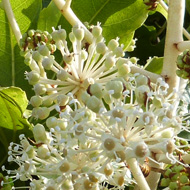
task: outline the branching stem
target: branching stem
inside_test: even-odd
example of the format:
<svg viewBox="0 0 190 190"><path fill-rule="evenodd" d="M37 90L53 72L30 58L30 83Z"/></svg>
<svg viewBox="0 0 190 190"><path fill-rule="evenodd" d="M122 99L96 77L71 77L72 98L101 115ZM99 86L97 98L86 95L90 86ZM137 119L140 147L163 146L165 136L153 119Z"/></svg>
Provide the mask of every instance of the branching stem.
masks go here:
<svg viewBox="0 0 190 190"><path fill-rule="evenodd" d="M151 82L156 83L158 78L159 78L162 76L151 72L150 72L138 67L139 66L132 65L130 66L131 70L131 73L139 73L144 75L148 77L151 81Z"/></svg>
<svg viewBox="0 0 190 190"><path fill-rule="evenodd" d="M181 52L185 51L186 49L190 49L190 41L181 41L183 42L178 42L180 43L176 44L178 50Z"/></svg>
<svg viewBox="0 0 190 190"><path fill-rule="evenodd" d="M126 162L129 164L130 170L132 173L138 185L140 190L150 190L150 189L146 180L140 168L136 159L135 158L131 158Z"/></svg>
<svg viewBox="0 0 190 190"><path fill-rule="evenodd" d="M71 2L73 0L64 0L66 1L58 0L53 0L56 5L61 12L62 14L72 26L75 26L76 24L82 27L85 31L85 39L90 43L92 43L92 39L93 37L91 33L89 31L84 25L78 18L74 13L71 8L71 6L70 8Z"/></svg>
<svg viewBox="0 0 190 190"><path fill-rule="evenodd" d="M162 0L158 0L158 1L163 8L168 12L168 7L164 1ZM186 29L184 27L183 29L183 33L185 37L189 40L190 40L190 35Z"/></svg>
<svg viewBox="0 0 190 190"><path fill-rule="evenodd" d="M11 4L10 4L9 0L2 0L4 10L5 10L8 20L11 26L12 30L14 34L18 44L19 44L20 39L22 38L22 33L21 35L20 29L16 21L14 14L12 10Z"/></svg>
<svg viewBox="0 0 190 190"><path fill-rule="evenodd" d="M179 86L179 77L177 77L176 72L177 67L176 63L177 57L180 53L176 47L176 44L182 41L183 41L182 35L183 33L183 24L185 8L185 0L170 0L169 4L168 15L168 20L166 36L165 47L164 54L163 69L161 75L165 77L166 80L169 85L169 93L173 91L173 89Z"/></svg>

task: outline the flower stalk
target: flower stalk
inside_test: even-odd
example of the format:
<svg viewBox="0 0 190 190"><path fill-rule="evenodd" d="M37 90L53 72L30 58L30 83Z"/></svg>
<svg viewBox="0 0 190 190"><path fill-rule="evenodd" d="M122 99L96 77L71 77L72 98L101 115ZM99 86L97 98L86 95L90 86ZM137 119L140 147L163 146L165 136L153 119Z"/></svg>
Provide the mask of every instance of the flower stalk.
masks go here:
<svg viewBox="0 0 190 190"><path fill-rule="evenodd" d="M20 29L16 20L12 9L9 0L2 0L4 10L5 10L8 20L11 26L11 28L14 34L18 44L19 44L20 39L22 38L22 33L21 35Z"/></svg>
<svg viewBox="0 0 190 190"><path fill-rule="evenodd" d="M165 78L170 87L168 92L170 93L172 92L174 88L178 87L179 83L179 79L176 74L176 70L177 68L176 63L177 57L180 53L175 44L180 42L183 41L182 35L183 33L183 25L185 6L185 1L183 0L180 1L176 0L172 0L169 2L168 19L168 24L167 29L165 46L164 55L164 60L163 67L161 75Z"/></svg>
<svg viewBox="0 0 190 190"><path fill-rule="evenodd" d="M149 185L147 183L147 181L146 181L144 176L140 168L136 159L135 158L131 158L126 162L128 162L130 169L130 170L132 173L138 185L140 190L150 190Z"/></svg>
<svg viewBox="0 0 190 190"><path fill-rule="evenodd" d="M176 44L178 50L181 52L185 51L186 49L190 49L190 41L181 41L183 42L178 42L180 43Z"/></svg>
<svg viewBox="0 0 190 190"><path fill-rule="evenodd" d="M164 1L162 0L158 0L158 1L163 8L168 12L168 7ZM190 39L190 35L186 29L184 27L183 30L183 34L189 41Z"/></svg>
<svg viewBox="0 0 190 190"><path fill-rule="evenodd" d="M72 0L64 0L66 1L58 0L53 0L56 5L61 12L62 14L72 26L78 25L84 29L85 31L85 39L90 43L92 43L92 39L93 37L91 33L89 31L73 12L70 6L71 6L71 4Z"/></svg>

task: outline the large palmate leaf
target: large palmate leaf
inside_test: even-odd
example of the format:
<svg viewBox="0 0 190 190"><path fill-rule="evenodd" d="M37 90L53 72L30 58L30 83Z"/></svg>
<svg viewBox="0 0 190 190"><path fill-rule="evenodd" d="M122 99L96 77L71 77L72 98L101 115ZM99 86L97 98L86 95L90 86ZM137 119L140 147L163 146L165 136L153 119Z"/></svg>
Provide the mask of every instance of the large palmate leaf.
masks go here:
<svg viewBox="0 0 190 190"><path fill-rule="evenodd" d="M37 28L43 31L53 32L52 31L52 27L56 27L61 17L61 13L54 3L53 1L51 2L50 3L47 8L45 8L41 11L38 23Z"/></svg>
<svg viewBox="0 0 190 190"><path fill-rule="evenodd" d="M24 63L23 59L20 55L20 50L17 44L16 45L16 40L12 32L9 24L7 18L3 9L0 9L0 26L1 30L0 45L0 86L9 86L14 85L18 86L27 91L31 88L25 80L24 77L24 73L27 68L25 64ZM11 0L11 5L16 19L20 28L21 32L21 33L25 33L30 27L34 28L36 25L37 20L41 9L41 0L20 0L14 1L16 0Z"/></svg>
<svg viewBox="0 0 190 190"><path fill-rule="evenodd" d="M153 58L149 60L145 66L145 70L158 74L161 74L162 69L163 65L163 57L153 57Z"/></svg>
<svg viewBox="0 0 190 190"><path fill-rule="evenodd" d="M147 17L148 13L147 6L145 6L142 0L106 0L74 0L72 6L72 7L77 16L84 22L88 22L88 24L97 24L97 22L101 22L103 29L103 34L107 41L113 38L120 37L120 43L123 43L127 47L131 41L133 37L135 30L143 24Z"/></svg>
<svg viewBox="0 0 190 190"><path fill-rule="evenodd" d="M3 161L6 157L7 148L10 142L15 141L17 137L18 139L18 134L24 132L25 134L29 134L30 133L29 129L30 125L27 120L23 116L24 111L25 111L28 104L28 101L25 92L23 91L19 88L15 87L5 88L1 87L0 90L0 141L0 148L1 146L0 153L0 160ZM0 163L1 166L1 161Z"/></svg>
<svg viewBox="0 0 190 190"><path fill-rule="evenodd" d="M145 6L142 0L110 0L72 0L72 8L74 12L77 16L83 23L87 23L90 25L94 24L95 25L100 21L103 28L103 34L107 41L113 38L120 37L120 43L123 43L127 47L130 43L136 29L142 25L146 19L148 14L147 6ZM45 30L51 32L52 31L51 27L53 26L55 27L60 24L68 31L70 30L70 27L63 17L62 17L57 13L57 9L52 2L48 7L41 12L39 21L38 25L38 29ZM59 17L62 19L58 22Z"/></svg>
<svg viewBox="0 0 190 190"><path fill-rule="evenodd" d="M1 106L0 113L0 127L8 128L9 129L13 129L14 131L25 128L23 127L25 126L29 126L29 125L26 119L23 118L23 114L28 104L28 100L27 100L25 92L16 87L12 87L8 88L0 88L0 108Z"/></svg>

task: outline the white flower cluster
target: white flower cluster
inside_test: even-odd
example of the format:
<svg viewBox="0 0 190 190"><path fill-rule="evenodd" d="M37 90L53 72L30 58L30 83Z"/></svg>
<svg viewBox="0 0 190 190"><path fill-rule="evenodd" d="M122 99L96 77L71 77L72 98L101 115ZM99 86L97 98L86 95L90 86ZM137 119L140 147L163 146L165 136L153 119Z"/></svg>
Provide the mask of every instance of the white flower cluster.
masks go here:
<svg viewBox="0 0 190 190"><path fill-rule="evenodd" d="M114 40L115 39L110 40L106 46L105 41L102 35L102 29L99 25L92 27L93 42L90 44L84 42L84 29L78 26L73 27L72 31L68 36L72 45L72 52L68 49L66 30L59 28L58 30L52 29L54 30L51 35L46 33L46 40L38 42L37 44L33 42L33 48L24 46L25 54L25 62L28 64L32 71L26 73L26 78L33 87L35 94L31 99L30 102L34 108L32 115L37 118L43 119L47 118L50 112L55 109L58 110L63 108L68 103L68 99L64 95L70 92L80 101L82 92L88 88L90 84L94 84L96 82L103 84L116 77L119 75L124 75L130 72L129 61L124 64L120 65L117 63L120 57L124 56L123 46L119 46L118 39ZM62 58L61 65L57 62L53 52L61 54ZM27 44L35 37L27 37ZM30 31L28 35L34 35L34 32ZM40 39L45 37L41 34L40 34ZM47 40L49 44L47 46ZM55 79L52 79L53 75Z"/></svg>
<svg viewBox="0 0 190 190"><path fill-rule="evenodd" d="M111 40L106 47L102 34L100 25L91 28L94 39L92 43L86 49L82 49L83 45L84 32L82 28L75 26L69 36L73 47L72 54L67 47L66 34L63 29L55 30L51 34L56 46L60 51L63 57L63 66L57 63L45 44L39 44L36 50L28 50L25 56L30 60L29 67L33 70L26 74L28 80L30 84L34 85L35 96L31 98L30 103L35 107L33 111L33 116L42 119L47 118L45 125L39 124L35 125L33 129L34 140L30 141L23 135L20 136L20 144L11 143L9 147L9 154L8 161L18 164L18 170L7 170L3 165L2 169L7 171L8 175L7 178L11 177L13 180L30 181L30 185L26 188L33 190L105 190L111 185L113 189L123 189L127 186L136 182L132 176L128 162L131 158L135 158L141 165L148 159L158 164L163 164L156 158L163 158L171 163L177 163L183 164L175 155L180 152L181 155L186 154L174 141L182 139L176 136L183 130L188 131L187 123L182 120L181 112L184 114L184 109L179 108L174 112L175 107L170 103L170 99L173 94L167 95L168 85L160 77L156 84L152 84L147 77L139 74L134 75L130 74L130 60L122 58L123 54L122 47L121 48L116 40ZM47 77L46 70L50 70L56 73L56 79L52 80ZM59 113L59 117L49 116L51 110L56 109Z"/></svg>

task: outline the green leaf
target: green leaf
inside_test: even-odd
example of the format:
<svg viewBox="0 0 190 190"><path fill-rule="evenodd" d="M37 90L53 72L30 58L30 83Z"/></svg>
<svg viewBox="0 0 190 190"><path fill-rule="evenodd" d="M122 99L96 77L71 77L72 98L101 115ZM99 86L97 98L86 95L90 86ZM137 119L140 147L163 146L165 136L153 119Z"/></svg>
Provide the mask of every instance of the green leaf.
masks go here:
<svg viewBox="0 0 190 190"><path fill-rule="evenodd" d="M154 57L148 61L144 68L145 68L145 70L158 74L161 74L162 69L163 65L163 57Z"/></svg>
<svg viewBox="0 0 190 190"><path fill-rule="evenodd" d="M159 3L156 9L156 11L160 12L166 19L167 21L168 13Z"/></svg>
<svg viewBox="0 0 190 190"><path fill-rule="evenodd" d="M28 122L24 117L23 119L23 113L26 109L28 102L25 92L20 89L16 87L11 87L9 88L0 88L0 108L1 106L0 115L0 127L7 128L15 131L18 130L22 129L26 126L30 126Z"/></svg>
<svg viewBox="0 0 190 190"><path fill-rule="evenodd" d="M20 55L20 50L18 46L15 38L12 32L9 24L7 18L3 9L0 9L0 26L1 30L0 45L0 86L16 86L20 87L24 90L30 92L31 92L30 88L32 87L28 85L28 83L24 78L24 73L28 68L24 63L24 59ZM20 0L14 1L16 0L11 0L11 5L16 19L20 28L21 32L21 33L25 33L30 27L32 28L36 27L37 21L41 7L41 0Z"/></svg>
<svg viewBox="0 0 190 190"><path fill-rule="evenodd" d="M51 33L52 31L52 27L56 27L60 19L62 14L61 13L57 7L52 0L46 9L45 7L41 12L40 15L38 22L37 28L40 30L45 31L47 31Z"/></svg>
<svg viewBox="0 0 190 190"><path fill-rule="evenodd" d="M0 164L1 166L4 162L7 156L7 151L8 146L11 141L16 142L18 141L18 135L22 133L27 134L25 135L31 136L30 125L27 120L23 117L23 113L24 113L28 104L28 101L25 92L23 91L19 88L15 87L5 88L1 87L0 90L0 122L0 152Z"/></svg>
<svg viewBox="0 0 190 190"><path fill-rule="evenodd" d="M147 18L148 14L147 6L145 6L142 0L105 0L73 0L72 4L72 8L74 12L79 18L83 22L87 22L91 25L92 24L96 25L98 21L101 22L103 29L103 34L107 41L114 38L119 37L120 39L120 43L123 43L127 47L130 43L134 35L135 30L141 26Z"/></svg>
<svg viewBox="0 0 190 190"><path fill-rule="evenodd" d="M190 14L190 0L186 0L186 9L189 14Z"/></svg>

